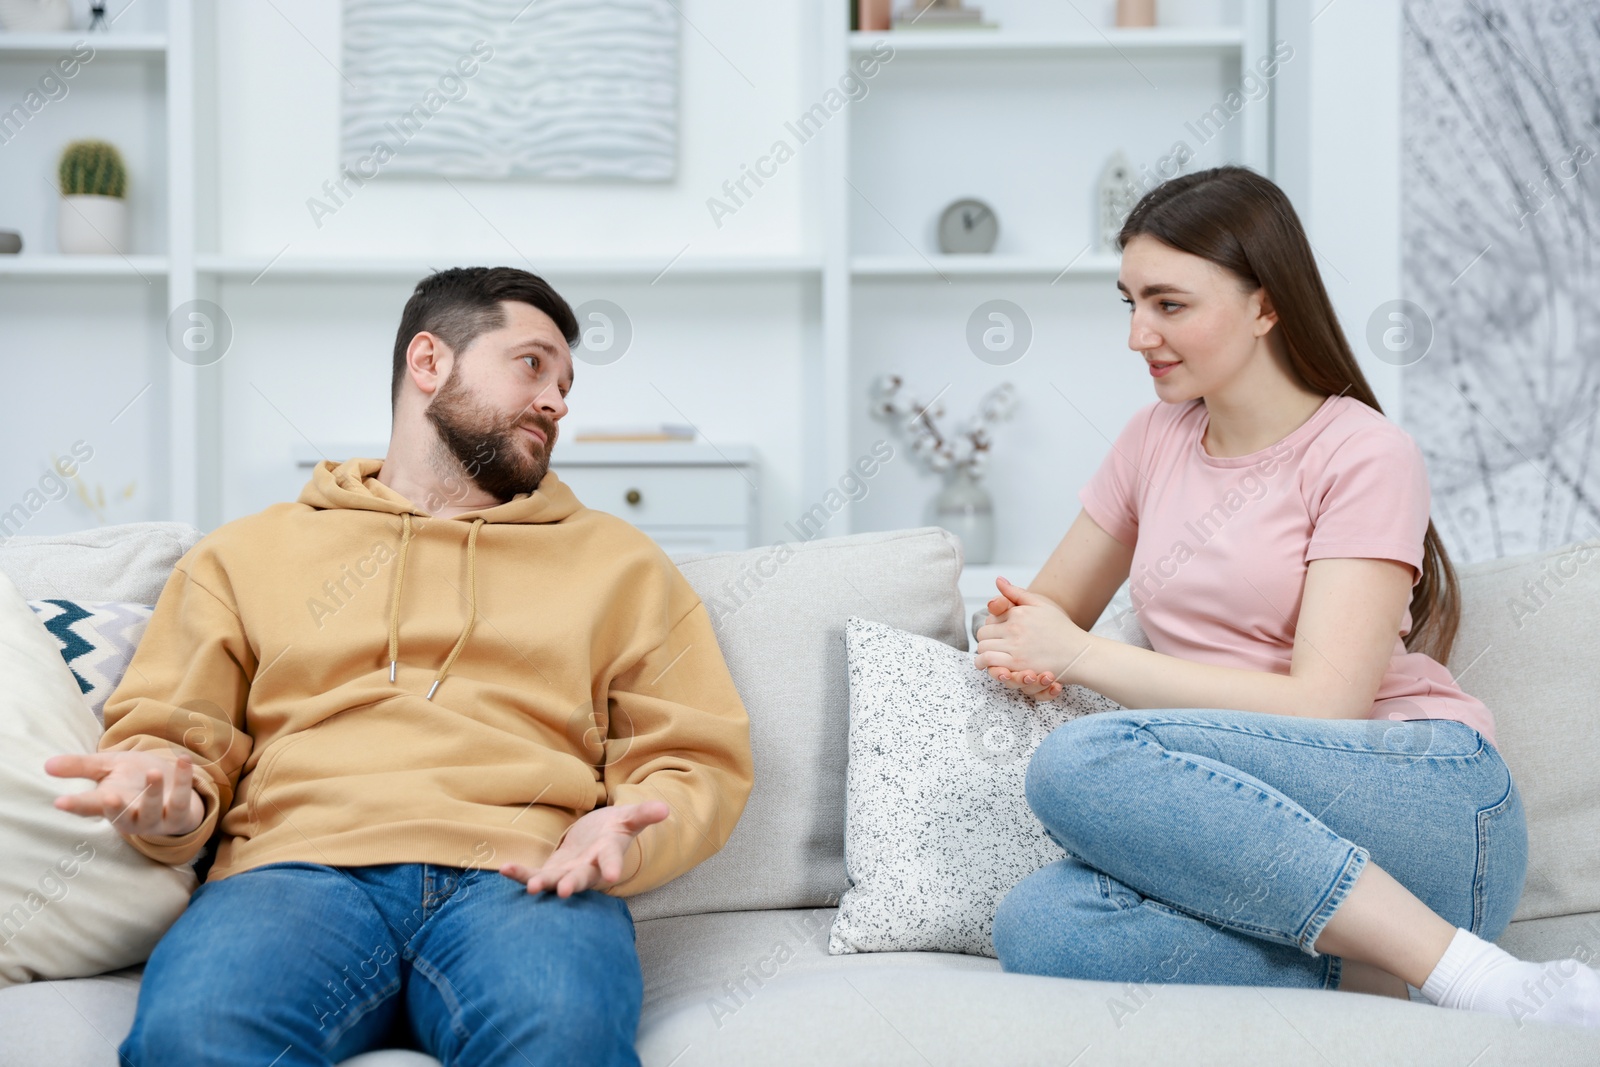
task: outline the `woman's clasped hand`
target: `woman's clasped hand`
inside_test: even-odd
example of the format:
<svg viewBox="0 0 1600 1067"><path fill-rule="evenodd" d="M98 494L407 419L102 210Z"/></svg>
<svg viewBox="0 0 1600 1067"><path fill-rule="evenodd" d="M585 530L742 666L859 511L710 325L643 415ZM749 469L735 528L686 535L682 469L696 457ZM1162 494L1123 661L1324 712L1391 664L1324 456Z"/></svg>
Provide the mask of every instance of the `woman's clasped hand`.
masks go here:
<svg viewBox="0 0 1600 1067"><path fill-rule="evenodd" d="M988 604L989 619L977 631L976 668L986 670L1009 688L1019 689L1030 697L1051 699L1059 695L1071 680L1071 668L1087 650L1093 639L1053 601L999 577L996 584L999 592Z"/></svg>

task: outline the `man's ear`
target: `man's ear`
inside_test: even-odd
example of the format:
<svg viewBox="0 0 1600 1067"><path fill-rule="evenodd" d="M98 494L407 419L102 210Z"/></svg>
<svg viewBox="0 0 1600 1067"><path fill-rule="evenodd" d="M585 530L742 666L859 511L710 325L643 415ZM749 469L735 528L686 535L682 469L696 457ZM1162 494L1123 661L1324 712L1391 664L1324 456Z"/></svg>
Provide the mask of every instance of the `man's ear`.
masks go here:
<svg viewBox="0 0 1600 1067"><path fill-rule="evenodd" d="M435 335L426 331L419 331L411 340L406 351L407 371L410 379L422 393L430 396L438 390L448 376L453 359L452 351Z"/></svg>

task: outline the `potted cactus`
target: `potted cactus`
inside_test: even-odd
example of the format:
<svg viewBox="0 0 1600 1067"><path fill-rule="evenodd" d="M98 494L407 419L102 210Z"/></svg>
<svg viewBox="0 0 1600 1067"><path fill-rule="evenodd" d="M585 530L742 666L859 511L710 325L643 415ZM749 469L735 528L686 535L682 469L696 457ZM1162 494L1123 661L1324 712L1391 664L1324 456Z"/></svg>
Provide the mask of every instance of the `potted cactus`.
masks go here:
<svg viewBox="0 0 1600 1067"><path fill-rule="evenodd" d="M80 140L69 143L63 151L59 165L59 182L62 198L58 212L58 246L62 253L85 254L121 253L127 251L126 172L120 152L110 143L97 140Z"/></svg>

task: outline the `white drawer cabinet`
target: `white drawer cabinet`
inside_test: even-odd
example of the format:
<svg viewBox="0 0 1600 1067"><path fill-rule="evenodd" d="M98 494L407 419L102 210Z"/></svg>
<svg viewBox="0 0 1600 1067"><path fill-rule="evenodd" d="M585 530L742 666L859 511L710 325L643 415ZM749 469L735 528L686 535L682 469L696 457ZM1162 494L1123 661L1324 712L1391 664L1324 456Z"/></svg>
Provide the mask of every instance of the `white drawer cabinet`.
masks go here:
<svg viewBox="0 0 1600 1067"><path fill-rule="evenodd" d="M746 526L749 520L749 487L738 469L728 467L571 465L559 458L553 468L586 506L615 514L640 527L669 526Z"/></svg>
<svg viewBox="0 0 1600 1067"><path fill-rule="evenodd" d="M758 544L758 480L754 449L747 446L714 446L698 443L558 443L551 466L587 507L617 515L651 536L668 553L743 549Z"/></svg>
<svg viewBox="0 0 1600 1067"><path fill-rule="evenodd" d="M668 553L737 550L758 545L758 468L754 449L748 446L716 446L688 442L638 443L608 442L580 443L559 441L551 467L585 506L621 517L650 536ZM328 457L383 456L386 445L373 443L329 448ZM303 445L294 450L301 484L322 453Z"/></svg>

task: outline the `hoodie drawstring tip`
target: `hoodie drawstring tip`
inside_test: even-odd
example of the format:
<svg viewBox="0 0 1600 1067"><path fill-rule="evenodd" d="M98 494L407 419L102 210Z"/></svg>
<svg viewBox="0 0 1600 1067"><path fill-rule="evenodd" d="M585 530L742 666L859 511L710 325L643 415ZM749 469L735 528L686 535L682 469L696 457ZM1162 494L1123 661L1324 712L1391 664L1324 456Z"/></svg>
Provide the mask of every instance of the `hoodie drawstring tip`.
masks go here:
<svg viewBox="0 0 1600 1067"><path fill-rule="evenodd" d="M431 701L435 693L442 682L442 679L436 679L430 689L426 697L426 699Z"/></svg>
<svg viewBox="0 0 1600 1067"><path fill-rule="evenodd" d="M396 680L397 661L391 661L389 675L389 682L393 684Z"/></svg>

